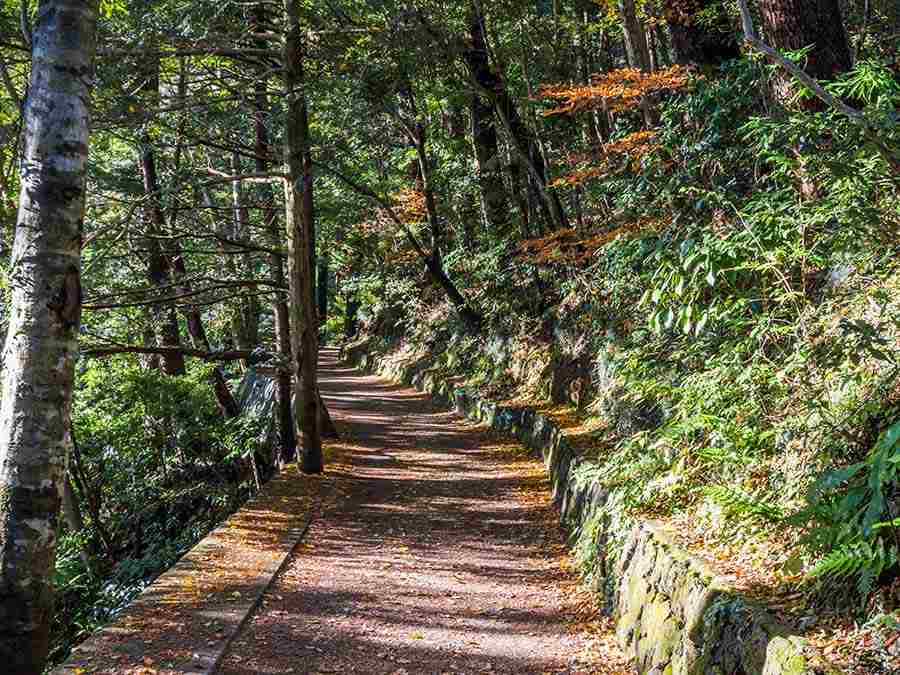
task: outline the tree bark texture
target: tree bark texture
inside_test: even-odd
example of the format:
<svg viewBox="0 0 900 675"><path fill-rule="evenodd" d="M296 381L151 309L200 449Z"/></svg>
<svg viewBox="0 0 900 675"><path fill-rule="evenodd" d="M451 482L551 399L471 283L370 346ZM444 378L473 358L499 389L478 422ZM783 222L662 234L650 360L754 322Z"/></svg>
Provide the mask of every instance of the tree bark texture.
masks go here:
<svg viewBox="0 0 900 675"><path fill-rule="evenodd" d="M285 160L287 177L285 181L285 207L288 244L288 266L290 326L293 361L296 374L294 418L299 430L298 438L301 457L301 470L305 473L322 473L323 467L317 385L317 324L314 301L314 269L310 252L313 232L312 189L312 167L309 154L309 129L303 77L303 57L298 12L295 0L283 0L287 22L283 64L284 90L287 109L285 137Z"/></svg>
<svg viewBox="0 0 900 675"><path fill-rule="evenodd" d="M8 333L3 355L2 398L0 405L0 662L6 672L28 675L41 674L47 654L53 605L51 576L54 560L63 481L71 439L68 428L81 309L80 256L90 122L89 99L93 75L98 0L40 0L33 35L29 96L24 109L24 147L21 164L21 190L9 279L12 298Z"/></svg>
<svg viewBox="0 0 900 675"><path fill-rule="evenodd" d="M318 270L317 275L318 279L316 289L317 293L318 315L320 323L325 324L327 320L328 312L328 291L329 269L329 255L324 250L318 258L317 265Z"/></svg>
<svg viewBox="0 0 900 675"><path fill-rule="evenodd" d="M647 72L651 71L651 62L645 30L638 18L634 0L618 0L619 12L623 27L623 34L628 62L631 67Z"/></svg>
<svg viewBox="0 0 900 675"><path fill-rule="evenodd" d="M145 208L145 217L147 229L148 267L147 273L150 286L166 288L171 272L170 262L162 249L160 240L165 228L164 216L158 196L158 180L155 165L155 158L149 136L143 135L140 162L144 189L148 202ZM174 305L170 302L161 302L152 306L154 328L160 347L176 347L180 345L179 327ZM182 375L186 372L184 358L174 351L162 357L162 368L167 375ZM161 295L166 295L166 290L160 290Z"/></svg>
<svg viewBox="0 0 900 675"><path fill-rule="evenodd" d="M664 14L671 36L675 62L679 64L717 65L727 60L739 57L740 50L735 31L721 0L667 0L664 4Z"/></svg>
<svg viewBox="0 0 900 675"><path fill-rule="evenodd" d="M654 63L651 57L646 31L644 27L638 18L634 0L619 0L618 4L620 17L623 25L623 34L626 50L628 65L644 72L652 72ZM658 115L650 100L645 95L640 104L645 124L648 129L655 127L658 121Z"/></svg>
<svg viewBox="0 0 900 675"><path fill-rule="evenodd" d="M783 52L810 48L804 64L804 70L815 79L830 79L851 68L851 55L838 0L760 0L759 6L763 21L764 32L770 44L776 49ZM781 73L775 85L775 93L781 101L789 97L793 80L789 74Z"/></svg>
<svg viewBox="0 0 900 675"><path fill-rule="evenodd" d="M476 163L476 171L481 201L482 220L486 229L494 235L505 232L509 217L508 199L503 179L502 164L494 115L493 106L480 92L472 91L469 102L472 140ZM474 79L485 82L490 76L490 66L482 18L478 12L470 10L468 19L470 28L469 47L462 55Z"/></svg>
<svg viewBox="0 0 900 675"><path fill-rule="evenodd" d="M528 171L531 179L531 184L538 193L542 207L554 228L563 228L568 226L568 221L557 194L547 187L546 162L534 135L524 122L503 81L492 68L472 70L467 62L470 77L477 87L480 94L490 99L497 116L509 137L510 144ZM473 2L470 10L475 17L474 21L484 26L484 17L477 2ZM487 46L486 40L482 31L482 39Z"/></svg>

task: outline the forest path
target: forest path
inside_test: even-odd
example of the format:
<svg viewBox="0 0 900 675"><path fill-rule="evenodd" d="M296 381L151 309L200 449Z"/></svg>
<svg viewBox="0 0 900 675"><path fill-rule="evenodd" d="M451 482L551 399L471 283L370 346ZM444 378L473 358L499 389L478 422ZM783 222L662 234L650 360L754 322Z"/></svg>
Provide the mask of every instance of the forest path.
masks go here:
<svg viewBox="0 0 900 675"><path fill-rule="evenodd" d="M322 350L320 387L343 438L328 445L333 461L326 470L332 491L316 521L224 658L219 672L231 675L255 673L629 673L611 639L586 618L573 573L564 565L565 549L540 463L511 442L462 421L456 414L436 410L426 396L339 364L335 350Z"/></svg>

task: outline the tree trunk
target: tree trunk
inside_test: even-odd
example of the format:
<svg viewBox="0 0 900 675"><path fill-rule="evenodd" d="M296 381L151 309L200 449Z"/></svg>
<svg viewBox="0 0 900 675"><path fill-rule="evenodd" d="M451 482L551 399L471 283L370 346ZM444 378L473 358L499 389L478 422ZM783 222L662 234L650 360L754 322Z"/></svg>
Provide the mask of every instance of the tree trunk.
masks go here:
<svg viewBox="0 0 900 675"><path fill-rule="evenodd" d="M623 33L628 63L631 67L646 72L652 72L653 66L645 31L643 26L637 17L636 8L634 0L618 0L619 12L623 25ZM649 129L655 126L657 122L657 113L646 96L642 98L640 106L644 119L645 126Z"/></svg>
<svg viewBox="0 0 900 675"><path fill-rule="evenodd" d="M469 327L477 330L481 326L482 320L480 316L470 309L464 298L453 282L446 273L439 261L435 261L431 257L426 256L424 261L427 269L433 278L444 291L461 316L464 321Z"/></svg>
<svg viewBox="0 0 900 675"><path fill-rule="evenodd" d="M151 286L160 288L160 295L168 295L171 291L163 287L167 285L171 271L169 259L163 252L160 241L165 226L163 212L159 201L155 159L149 136L145 133L142 138L140 162L145 195L148 201L145 207L145 217L147 229L148 265L148 279ZM174 307L170 301L153 305L152 310L155 331L160 347L179 347L180 343L178 322ZM162 368L167 375L182 375L186 372L184 357L175 350L162 356Z"/></svg>
<svg viewBox="0 0 900 675"><path fill-rule="evenodd" d="M79 501L67 475L62 484L62 511L68 529L75 534L81 534L85 527ZM95 573L95 551L90 550L90 543L85 541L83 537L78 541L79 557L86 570L92 575Z"/></svg>
<svg viewBox="0 0 900 675"><path fill-rule="evenodd" d="M241 328L237 335L240 348L250 350L259 345L259 327L260 305L259 298L255 293L242 294L236 313L240 315L239 321ZM237 180L232 182L232 206L234 217L233 239L239 242L246 243L249 239L250 226L248 210L244 202L243 181ZM245 248L239 257L243 268L240 273L240 278L251 279L254 275L254 269L252 253ZM234 175L240 175L242 171L239 154L235 152L232 157L231 165Z"/></svg>
<svg viewBox="0 0 900 675"><path fill-rule="evenodd" d="M9 282L12 297L7 338L4 351L0 411L0 661L5 671L19 675L41 674L47 655L53 602L51 574L54 562L62 486L70 443L67 422L70 411L81 309L80 258L90 120L88 105L93 77L97 0L40 0L34 29L29 94L24 109L24 146L21 165L21 187Z"/></svg>
<svg viewBox="0 0 900 675"><path fill-rule="evenodd" d="M313 226L312 199L312 169L309 154L309 126L304 88L303 59L298 11L295 0L283 0L287 22L283 61L284 92L287 108L284 152L287 177L285 181L285 207L288 242L288 276L290 292L290 318L292 351L296 375L296 391L294 417L300 432L301 470L305 473L322 473L323 467L317 385L317 322L315 317L313 270L310 252Z"/></svg>
<svg viewBox="0 0 900 675"><path fill-rule="evenodd" d="M71 452L68 465L69 471L68 473L80 493L90 515L93 527L99 538L103 551L110 556L112 552L112 538L101 518L101 510L100 491L92 488L85 471L74 427L70 416L68 420L68 425L71 441Z"/></svg>
<svg viewBox="0 0 900 675"><path fill-rule="evenodd" d="M339 438L339 434L321 395L320 393L318 396L319 402L318 404L319 408L321 432L322 437L334 439Z"/></svg>
<svg viewBox="0 0 900 675"><path fill-rule="evenodd" d="M216 366L211 370L210 378L217 404L222 414L227 418L234 418L239 416L240 408L229 387L221 367ZM208 352L212 351L199 309L193 306L184 308L184 313L186 317L188 332L193 347ZM173 280L180 281L187 276L186 269L182 259L178 256L173 266ZM182 283L179 287L179 292L190 292L190 286Z"/></svg>
<svg viewBox="0 0 900 675"><path fill-rule="evenodd" d="M780 51L793 51L811 46L803 69L812 77L818 79L830 79L851 68L851 55L838 0L760 0L759 4L766 36L771 46ZM794 80L789 74L780 70L774 91L779 100L785 101L789 99Z"/></svg>
<svg viewBox="0 0 900 675"><path fill-rule="evenodd" d="M676 63L684 65L695 64L703 66L716 66L727 60L739 57L740 51L734 28L721 0L668 0L664 5L664 14L672 39L671 45Z"/></svg>
<svg viewBox="0 0 900 675"><path fill-rule="evenodd" d="M190 292L190 286L183 281L188 276L179 244L175 243L172 259L164 255L156 239L165 229L164 217L159 197L159 188L153 150L146 135L143 140L142 163L145 192L147 197L151 224L149 241L153 252L150 269L154 284L162 286L170 281L176 284L176 293L181 294ZM239 408L229 389L223 373L219 367L214 367L211 376L211 383L219 408L226 417L236 417L239 413ZM189 334L193 347L210 353L211 349L199 309L191 305L183 308ZM186 370L184 355L176 350L164 352L162 356L163 370L169 374L184 374ZM172 319L174 308L164 306L163 310L168 312L170 317L165 323L163 347L180 347L177 318ZM164 275L160 280L159 273Z"/></svg>
<svg viewBox="0 0 900 675"><path fill-rule="evenodd" d="M507 169L513 197L520 214L522 235L523 240L539 233L540 229L539 225L532 230L534 219L532 219L527 198L527 184L522 175L521 167L517 153L509 146L507 160ZM525 187L522 183L526 183Z"/></svg>
<svg viewBox="0 0 900 675"><path fill-rule="evenodd" d="M151 308L146 308L147 316L147 322L143 329L142 340L144 348L152 348L157 346L156 334L153 329L153 322L151 318ZM146 370L160 370L161 366L161 356L157 353L153 353L139 359Z"/></svg>
<svg viewBox="0 0 900 675"><path fill-rule="evenodd" d="M412 147L416 154L416 160L410 164L410 175L415 184L416 190L423 194L431 239L431 256L438 262L441 258L442 230L437 211L430 161L427 151L427 128L420 118L414 92L411 83L407 81L403 85L401 93L406 99L410 107L413 119L411 124L401 121L409 137Z"/></svg>
<svg viewBox="0 0 900 675"><path fill-rule="evenodd" d="M509 219L508 199L503 179L501 158L492 103L478 92L472 91L469 102L472 138L481 203L482 218L485 228L495 236L505 233ZM479 12L469 9L470 44L463 56L469 70L478 82L490 80L490 67L483 22Z"/></svg>
<svg viewBox="0 0 900 675"><path fill-rule="evenodd" d="M651 60L645 32L641 23L638 19L634 0L619 0L618 5L623 28L623 33L628 63L632 67L648 73L651 69Z"/></svg>
<svg viewBox="0 0 900 675"><path fill-rule="evenodd" d="M276 377L276 396L278 411L279 444L278 455L280 463L294 461L296 450L296 443L292 407L291 371L279 367ZM262 63L255 86L254 99L254 116L256 167L257 172L264 174L269 170L270 143L266 123L270 112L267 91L267 81L263 76L269 67ZM283 257L275 252L284 246L284 236L279 227L277 211L274 202L275 197L269 184L264 184L262 190L263 201L267 206L264 214L265 224L273 251L269 256L270 275L275 286L283 289L286 285ZM288 306L285 294L279 293L275 296L273 309L277 350L286 366L292 362ZM253 20L259 33L269 30L265 4L257 4L254 9ZM255 46L262 49L268 48L268 41L260 38Z"/></svg>
<svg viewBox="0 0 900 675"><path fill-rule="evenodd" d="M350 293L345 295L344 335L345 339L349 340L355 338L357 334L357 315L360 304L354 291Z"/></svg>
<svg viewBox="0 0 900 675"><path fill-rule="evenodd" d="M318 259L318 277L316 289L317 290L318 312L318 316L320 323L324 325L326 323L328 314L328 290L329 268L329 255L324 250Z"/></svg>
<svg viewBox="0 0 900 675"><path fill-rule="evenodd" d="M140 155L140 165L146 202L143 210L146 232L146 241L148 256L148 280L150 286L159 288L159 296L165 296L171 293L166 287L171 273L170 258L163 249L161 241L165 231L165 219L160 198L154 151L149 133L145 128L141 136ZM170 302L163 302L152 306L154 329L160 347L178 347L180 343L178 319L174 304ZM138 92L149 109L159 105L159 58L154 56L141 63L139 73L142 81ZM182 375L186 372L184 359L176 350L162 358L162 370L169 375ZM152 34L146 46L151 49L156 49Z"/></svg>
<svg viewBox="0 0 900 675"><path fill-rule="evenodd" d="M431 237L431 255L434 260L440 262L443 234L437 211L431 172L431 167L427 152L427 130L425 126L420 120L416 120L414 128L414 142L419 168L422 191L425 197L426 209ZM412 101L412 93L409 97Z"/></svg>
<svg viewBox="0 0 900 675"><path fill-rule="evenodd" d="M469 73L480 94L491 101L497 116L509 137L510 143L528 170L535 188L538 192L543 206L549 216L552 227L563 228L569 226L557 194L548 190L545 159L532 133L524 122L504 83L498 75L490 68L473 71L466 63ZM477 2L473 2L470 9L474 17L472 26L477 21L480 25L484 26L484 17ZM482 40L487 44L482 32Z"/></svg>

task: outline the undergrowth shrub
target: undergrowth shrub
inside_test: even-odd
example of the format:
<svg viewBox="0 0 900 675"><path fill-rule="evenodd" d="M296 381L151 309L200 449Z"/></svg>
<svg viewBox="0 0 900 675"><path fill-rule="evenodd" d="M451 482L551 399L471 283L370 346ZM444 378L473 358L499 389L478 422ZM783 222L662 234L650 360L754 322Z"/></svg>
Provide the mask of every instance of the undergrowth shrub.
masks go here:
<svg viewBox="0 0 900 675"><path fill-rule="evenodd" d="M423 349L440 352L442 367L483 387L512 380L522 393L548 395L549 377L581 357L589 364L593 400L586 411L604 418L603 438L596 451L597 476L617 491L628 510L663 515L715 504L740 528L727 528L730 537L750 538L784 530L812 576L847 576L865 595L881 577L897 569L896 447L885 445L900 411L900 299L900 273L897 228L900 221L900 188L868 137L839 113L818 109L768 110L757 93L765 88L769 68L747 59L726 63L714 77L694 76L688 87L659 101L659 127L640 155L578 184L584 220L570 232L544 234L511 251L499 242L453 257L455 274L468 280L488 321L485 336L474 336L446 322L452 311L406 288L382 299L417 315L405 337ZM900 136L892 120L900 106L897 74L876 62L861 60L853 70L829 85L836 94L852 98L883 130L879 143L897 149ZM618 114L611 141L631 141L642 124L639 114ZM500 354L490 341L501 334L511 347ZM571 190L576 180L568 176L557 190Z"/></svg>
<svg viewBox="0 0 900 675"><path fill-rule="evenodd" d="M81 367L73 410L73 432L76 447L72 460L75 492L86 526L80 533L67 527L60 538L54 579L58 592L51 662L62 661L71 646L116 615L151 581L177 561L190 548L243 502L250 490L250 478L241 457L260 449L261 428L250 419L226 420L217 409L209 382L209 365L192 362L185 376L173 377L142 366L130 357L88 362Z"/></svg>

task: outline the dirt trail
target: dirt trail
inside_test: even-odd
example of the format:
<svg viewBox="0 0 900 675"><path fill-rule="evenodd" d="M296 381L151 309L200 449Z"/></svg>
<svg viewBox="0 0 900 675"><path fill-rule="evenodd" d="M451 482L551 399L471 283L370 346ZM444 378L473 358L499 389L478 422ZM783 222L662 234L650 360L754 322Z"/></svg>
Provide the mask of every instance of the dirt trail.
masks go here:
<svg viewBox="0 0 900 675"><path fill-rule="evenodd" d="M625 673L619 652L597 649L598 636L587 630L583 615L575 616L570 599L575 580L563 564L564 549L540 465L509 442L464 422L452 413L437 411L423 395L340 365L333 350L322 352L321 389L343 436L330 450L336 461L328 470L331 495L299 547L225 657L220 672L228 674L273 673Z"/></svg>

